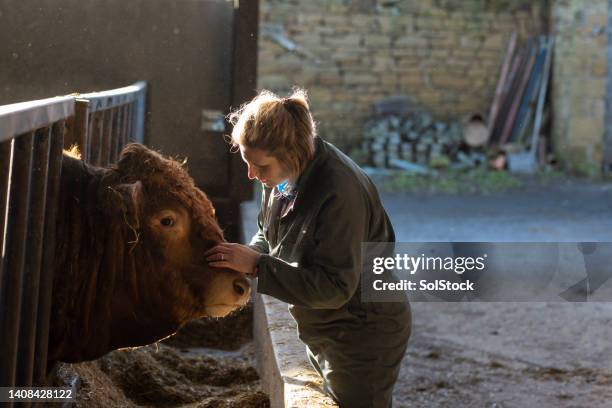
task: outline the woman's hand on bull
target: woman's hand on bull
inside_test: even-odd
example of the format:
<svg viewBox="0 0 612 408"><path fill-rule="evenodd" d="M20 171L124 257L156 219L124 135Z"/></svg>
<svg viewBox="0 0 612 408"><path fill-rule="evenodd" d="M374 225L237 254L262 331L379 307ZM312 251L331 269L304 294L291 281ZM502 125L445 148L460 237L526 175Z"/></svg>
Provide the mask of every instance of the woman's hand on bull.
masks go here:
<svg viewBox="0 0 612 408"><path fill-rule="evenodd" d="M248 275L254 277L256 274L256 266L260 256L260 253L247 246L235 243L229 243L225 242L219 244L205 252L206 261L213 267L228 268Z"/></svg>

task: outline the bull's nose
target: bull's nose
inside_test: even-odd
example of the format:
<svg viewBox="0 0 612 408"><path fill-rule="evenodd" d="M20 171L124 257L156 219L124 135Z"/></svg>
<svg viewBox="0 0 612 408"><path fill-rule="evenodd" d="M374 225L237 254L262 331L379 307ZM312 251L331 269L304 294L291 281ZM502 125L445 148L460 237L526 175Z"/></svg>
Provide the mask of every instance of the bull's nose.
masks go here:
<svg viewBox="0 0 612 408"><path fill-rule="evenodd" d="M250 285L248 281L244 278L238 278L233 281L233 286L235 293L241 297L246 296L248 296L250 289Z"/></svg>

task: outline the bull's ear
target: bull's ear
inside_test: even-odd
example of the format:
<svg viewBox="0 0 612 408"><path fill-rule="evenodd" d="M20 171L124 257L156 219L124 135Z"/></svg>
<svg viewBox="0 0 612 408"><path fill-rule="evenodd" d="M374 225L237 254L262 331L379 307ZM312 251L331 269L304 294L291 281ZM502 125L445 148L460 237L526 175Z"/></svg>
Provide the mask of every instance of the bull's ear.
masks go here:
<svg viewBox="0 0 612 408"><path fill-rule="evenodd" d="M121 174L140 177L145 177L155 171L163 160L162 156L158 153L150 149L143 145L136 143L131 143L124 147L117 162L117 166Z"/></svg>
<svg viewBox="0 0 612 408"><path fill-rule="evenodd" d="M137 181L135 182L116 185L111 188L119 197L125 218L125 220L132 229L137 230L140 228L140 210L143 203L143 186L141 181Z"/></svg>

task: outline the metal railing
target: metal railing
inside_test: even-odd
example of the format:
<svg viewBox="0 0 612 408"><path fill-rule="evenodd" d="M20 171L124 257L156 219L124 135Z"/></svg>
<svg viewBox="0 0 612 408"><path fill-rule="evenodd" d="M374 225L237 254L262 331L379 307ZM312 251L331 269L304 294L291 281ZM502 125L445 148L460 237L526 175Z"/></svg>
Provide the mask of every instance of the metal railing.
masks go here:
<svg viewBox="0 0 612 408"><path fill-rule="evenodd" d="M0 386L26 386L44 384L47 372L47 352L52 296L56 217L59 198L62 158L62 148L78 144L84 161L102 166L115 161L122 147L129 141L143 142L146 83L139 82L131 86L104 92L74 95L0 106L0 260Z"/></svg>
<svg viewBox="0 0 612 408"><path fill-rule="evenodd" d="M116 161L122 146L126 144L130 136L132 141L143 143L145 106L146 83L141 81L133 85L108 91L75 95L75 123L73 137L65 143L66 148L75 143L81 148L82 157L87 161L96 165L104 165Z"/></svg>

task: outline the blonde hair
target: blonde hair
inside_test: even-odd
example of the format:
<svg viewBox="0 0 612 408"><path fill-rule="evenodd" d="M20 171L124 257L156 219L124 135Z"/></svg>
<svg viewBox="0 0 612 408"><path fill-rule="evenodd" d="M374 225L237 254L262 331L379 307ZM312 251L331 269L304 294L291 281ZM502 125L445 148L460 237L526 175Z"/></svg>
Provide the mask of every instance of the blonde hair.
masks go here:
<svg viewBox="0 0 612 408"><path fill-rule="evenodd" d="M261 91L254 99L228 115L229 122L234 126L231 135L231 141L234 147L256 148L264 151L278 160L294 175L299 175L310 161L314 155L315 148L314 139L316 135L316 127L309 108L306 91L302 89L295 89L290 97L282 98L271 92L266 90Z"/></svg>

